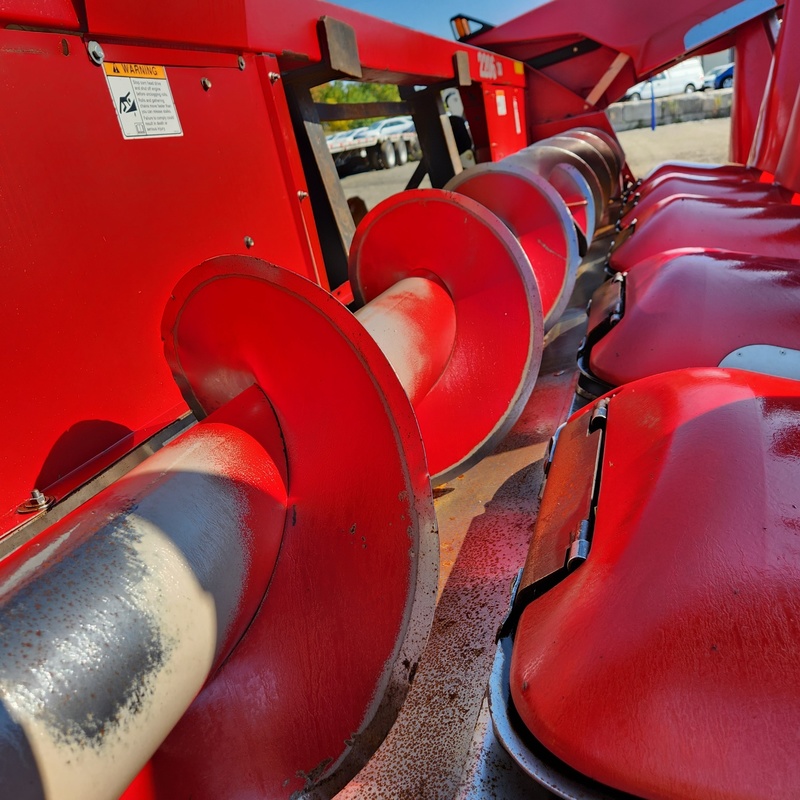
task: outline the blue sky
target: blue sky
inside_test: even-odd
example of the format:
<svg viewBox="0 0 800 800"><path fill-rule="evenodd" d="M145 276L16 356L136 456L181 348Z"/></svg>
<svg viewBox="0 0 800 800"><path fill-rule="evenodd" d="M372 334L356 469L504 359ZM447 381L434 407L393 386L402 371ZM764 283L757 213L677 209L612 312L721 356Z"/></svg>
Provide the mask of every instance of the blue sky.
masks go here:
<svg viewBox="0 0 800 800"><path fill-rule="evenodd" d="M340 5L446 38L452 39L449 18L457 14L463 14L495 24L509 20L529 10L542 2L538 0L472 0L332 0Z"/></svg>

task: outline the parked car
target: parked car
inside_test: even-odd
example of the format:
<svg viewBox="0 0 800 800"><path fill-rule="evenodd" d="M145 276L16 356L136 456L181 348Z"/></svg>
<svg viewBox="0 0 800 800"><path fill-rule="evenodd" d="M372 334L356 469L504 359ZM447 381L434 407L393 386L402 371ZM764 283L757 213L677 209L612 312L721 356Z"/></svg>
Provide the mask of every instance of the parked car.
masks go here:
<svg viewBox="0 0 800 800"><path fill-rule="evenodd" d="M374 136L387 136L392 134L414 132L415 127L411 116L403 116L399 117L394 117L377 121L361 131L355 138L368 138Z"/></svg>
<svg viewBox="0 0 800 800"><path fill-rule="evenodd" d="M734 64L730 63L722 66L716 67L707 72L704 79L704 89L713 89L728 88L732 87L733 83Z"/></svg>
<svg viewBox="0 0 800 800"><path fill-rule="evenodd" d="M625 94L623 99L639 100L648 99L653 95L657 98L675 94L695 92L702 89L704 85L704 72L699 58L690 58L654 76L650 79L639 83L629 89Z"/></svg>
<svg viewBox="0 0 800 800"><path fill-rule="evenodd" d="M326 137L329 145L340 145L353 140L357 136L367 130L366 127L362 126L356 128L331 134Z"/></svg>

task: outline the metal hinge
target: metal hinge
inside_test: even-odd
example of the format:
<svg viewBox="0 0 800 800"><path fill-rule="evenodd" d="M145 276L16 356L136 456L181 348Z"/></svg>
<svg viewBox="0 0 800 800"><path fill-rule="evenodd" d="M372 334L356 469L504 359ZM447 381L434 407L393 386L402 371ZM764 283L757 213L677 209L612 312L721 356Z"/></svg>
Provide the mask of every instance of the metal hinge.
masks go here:
<svg viewBox="0 0 800 800"><path fill-rule="evenodd" d="M599 433L600 437L597 459L594 472L594 482L591 489L591 501L588 517L582 520L572 534L570 542L565 555L565 565L567 572L571 572L587 559L590 551L600 484L602 457L608 413L609 398L605 398L595 403L590 414L588 425L588 434ZM552 460L557 442L557 435L561 432L560 428L556 432L552 448L553 452L550 456L550 462Z"/></svg>
<svg viewBox="0 0 800 800"><path fill-rule="evenodd" d="M608 413L608 407L610 398L605 398L595 403L591 414L589 424L589 431L592 432L599 430L605 431Z"/></svg>
<svg viewBox="0 0 800 800"><path fill-rule="evenodd" d="M565 422L560 424L549 440L543 463L543 470L544 476L541 483L538 496L541 501L547 481L547 477L549 473L552 463L559 435L567 423Z"/></svg>
<svg viewBox="0 0 800 800"><path fill-rule="evenodd" d="M501 630L501 637L514 630L521 614L530 603L553 588L584 562L590 555L599 492L609 401L609 397L595 402L593 407L559 427L551 439L544 462L545 481L549 484L556 482L543 497L525 565L512 590L512 608Z"/></svg>
<svg viewBox="0 0 800 800"><path fill-rule="evenodd" d="M611 390L612 387L593 374L590 363L592 348L620 322L625 312L626 279L627 273L617 273L613 278L605 283L595 292L588 306L589 321L586 334L580 344L577 357L579 372L579 381L577 393L584 398L593 399Z"/></svg>
<svg viewBox="0 0 800 800"><path fill-rule="evenodd" d="M591 433L599 431L602 438L600 443L598 461L595 472L595 479L592 491L591 513L589 518L582 521L571 542L566 556L566 566L568 571L572 571L587 559L590 549L599 490L604 441L608 412L609 398L604 398L596 403L592 410L589 422L589 432Z"/></svg>
<svg viewBox="0 0 800 800"><path fill-rule="evenodd" d="M591 534L590 521L586 519L581 522L578 530L575 534L568 551L566 561L567 570L572 571L587 559L591 544L590 538Z"/></svg>

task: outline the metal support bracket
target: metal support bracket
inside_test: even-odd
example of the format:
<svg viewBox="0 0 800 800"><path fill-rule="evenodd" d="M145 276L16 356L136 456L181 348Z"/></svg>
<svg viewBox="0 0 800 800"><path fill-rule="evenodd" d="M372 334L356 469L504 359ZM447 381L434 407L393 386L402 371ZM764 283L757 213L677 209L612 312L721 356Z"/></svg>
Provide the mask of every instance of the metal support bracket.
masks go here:
<svg viewBox="0 0 800 800"><path fill-rule="evenodd" d="M421 91L415 91L413 87L400 87L401 98L411 104L413 117L423 154L424 170L430 175L431 185L435 188L441 188L452 178L463 170L461 163L455 138L441 95L442 85L433 85ZM415 188L410 182L408 188ZM423 171L418 177L422 179Z"/></svg>

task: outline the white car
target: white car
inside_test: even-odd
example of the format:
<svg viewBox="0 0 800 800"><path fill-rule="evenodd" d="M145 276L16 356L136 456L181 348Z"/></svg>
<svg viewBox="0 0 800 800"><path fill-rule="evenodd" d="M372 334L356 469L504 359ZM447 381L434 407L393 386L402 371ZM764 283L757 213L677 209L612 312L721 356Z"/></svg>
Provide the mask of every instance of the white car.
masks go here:
<svg viewBox="0 0 800 800"><path fill-rule="evenodd" d="M329 145L330 146L342 145L349 142L367 130L364 126L358 128L337 132L326 137Z"/></svg>
<svg viewBox="0 0 800 800"><path fill-rule="evenodd" d="M704 74L702 63L699 58L690 58L654 76L649 80L641 82L632 87L625 93L624 98L632 100L650 99L653 95L657 98L677 94L694 92L703 89L704 83Z"/></svg>
<svg viewBox="0 0 800 800"><path fill-rule="evenodd" d="M392 134L413 132L415 129L411 116L401 116L380 120L371 124L360 134L355 138L368 138L374 136L387 136Z"/></svg>

